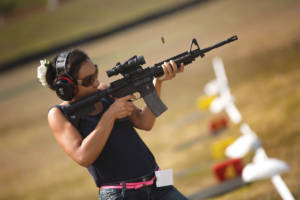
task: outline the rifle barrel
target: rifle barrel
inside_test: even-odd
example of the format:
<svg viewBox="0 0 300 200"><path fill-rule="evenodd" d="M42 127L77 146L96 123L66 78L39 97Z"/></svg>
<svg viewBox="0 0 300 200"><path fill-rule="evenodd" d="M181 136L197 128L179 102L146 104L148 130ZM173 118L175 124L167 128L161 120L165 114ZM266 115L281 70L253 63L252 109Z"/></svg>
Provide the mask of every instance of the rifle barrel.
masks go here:
<svg viewBox="0 0 300 200"><path fill-rule="evenodd" d="M231 37L226 40L225 40L214 45L203 49L199 51L202 51L200 52L205 53L213 49L217 48L226 44L234 41L238 39L239 38L235 35Z"/></svg>

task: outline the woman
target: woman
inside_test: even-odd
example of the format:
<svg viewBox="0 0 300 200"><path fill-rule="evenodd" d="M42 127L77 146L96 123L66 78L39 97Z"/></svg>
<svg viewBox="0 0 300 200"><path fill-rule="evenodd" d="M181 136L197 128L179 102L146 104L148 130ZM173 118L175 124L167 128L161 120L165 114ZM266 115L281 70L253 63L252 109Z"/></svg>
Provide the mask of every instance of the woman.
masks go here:
<svg viewBox="0 0 300 200"><path fill-rule="evenodd" d="M67 119L60 107L69 104L108 87L106 84L99 82L98 77L98 68L83 51L75 49L69 52L64 52L55 57L50 61L41 61L41 65L38 69L38 76L42 84L55 91L60 98L64 100L62 103L51 108L48 114L48 123L58 143L67 154L70 157L81 166L86 167L95 180L96 185L100 188L99 199L103 200L114 199L126 199L130 200L153 199L186 199L183 195L176 190L174 186L157 187L155 173L159 168L151 152L142 140L138 135L134 128L151 131L155 121L155 116L146 105L143 109L137 108L130 100L135 99L135 96L131 95L116 99L105 97L95 104L95 109L85 117L81 119L78 127L74 127ZM183 72L183 64L178 70L175 62L163 63L164 76L159 79L155 78L153 83L159 96L161 87L164 81L173 79L177 72ZM126 117L130 120L118 120Z"/></svg>

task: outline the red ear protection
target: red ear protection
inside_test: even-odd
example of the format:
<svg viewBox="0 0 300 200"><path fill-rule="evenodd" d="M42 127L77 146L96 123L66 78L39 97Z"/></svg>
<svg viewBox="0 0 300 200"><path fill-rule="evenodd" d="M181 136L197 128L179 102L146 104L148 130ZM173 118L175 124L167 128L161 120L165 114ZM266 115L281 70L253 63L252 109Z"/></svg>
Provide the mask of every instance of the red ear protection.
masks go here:
<svg viewBox="0 0 300 200"><path fill-rule="evenodd" d="M66 67L66 63L68 56L70 52L62 52L58 57L56 61L56 67L57 77L55 83L55 88L57 96L63 100L68 101L74 98L74 97L78 92L78 88L77 83L68 73Z"/></svg>

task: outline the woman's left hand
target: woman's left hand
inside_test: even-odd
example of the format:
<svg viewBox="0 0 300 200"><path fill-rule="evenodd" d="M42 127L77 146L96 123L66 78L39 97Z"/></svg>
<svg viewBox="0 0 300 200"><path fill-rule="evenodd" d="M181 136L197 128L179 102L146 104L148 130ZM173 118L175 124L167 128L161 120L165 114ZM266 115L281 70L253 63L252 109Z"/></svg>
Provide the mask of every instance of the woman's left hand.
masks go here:
<svg viewBox="0 0 300 200"><path fill-rule="evenodd" d="M164 62L164 64L162 66L164 73L165 74L157 79L161 82L166 80L170 80L174 78L175 77L177 73L183 72L184 68L184 64L182 62L180 68L177 67L176 63L172 60L169 62Z"/></svg>

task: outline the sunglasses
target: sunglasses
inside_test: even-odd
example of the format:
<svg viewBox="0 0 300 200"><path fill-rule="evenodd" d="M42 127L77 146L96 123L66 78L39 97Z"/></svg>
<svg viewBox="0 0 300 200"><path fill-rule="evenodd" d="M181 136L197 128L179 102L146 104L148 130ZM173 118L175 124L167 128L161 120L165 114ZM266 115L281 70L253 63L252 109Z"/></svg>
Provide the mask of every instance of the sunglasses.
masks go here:
<svg viewBox="0 0 300 200"><path fill-rule="evenodd" d="M96 70L95 73L88 76L80 80L77 80L77 82L80 86L81 85L85 87L89 87L90 86L94 83L98 76L98 67L99 66L95 65Z"/></svg>

